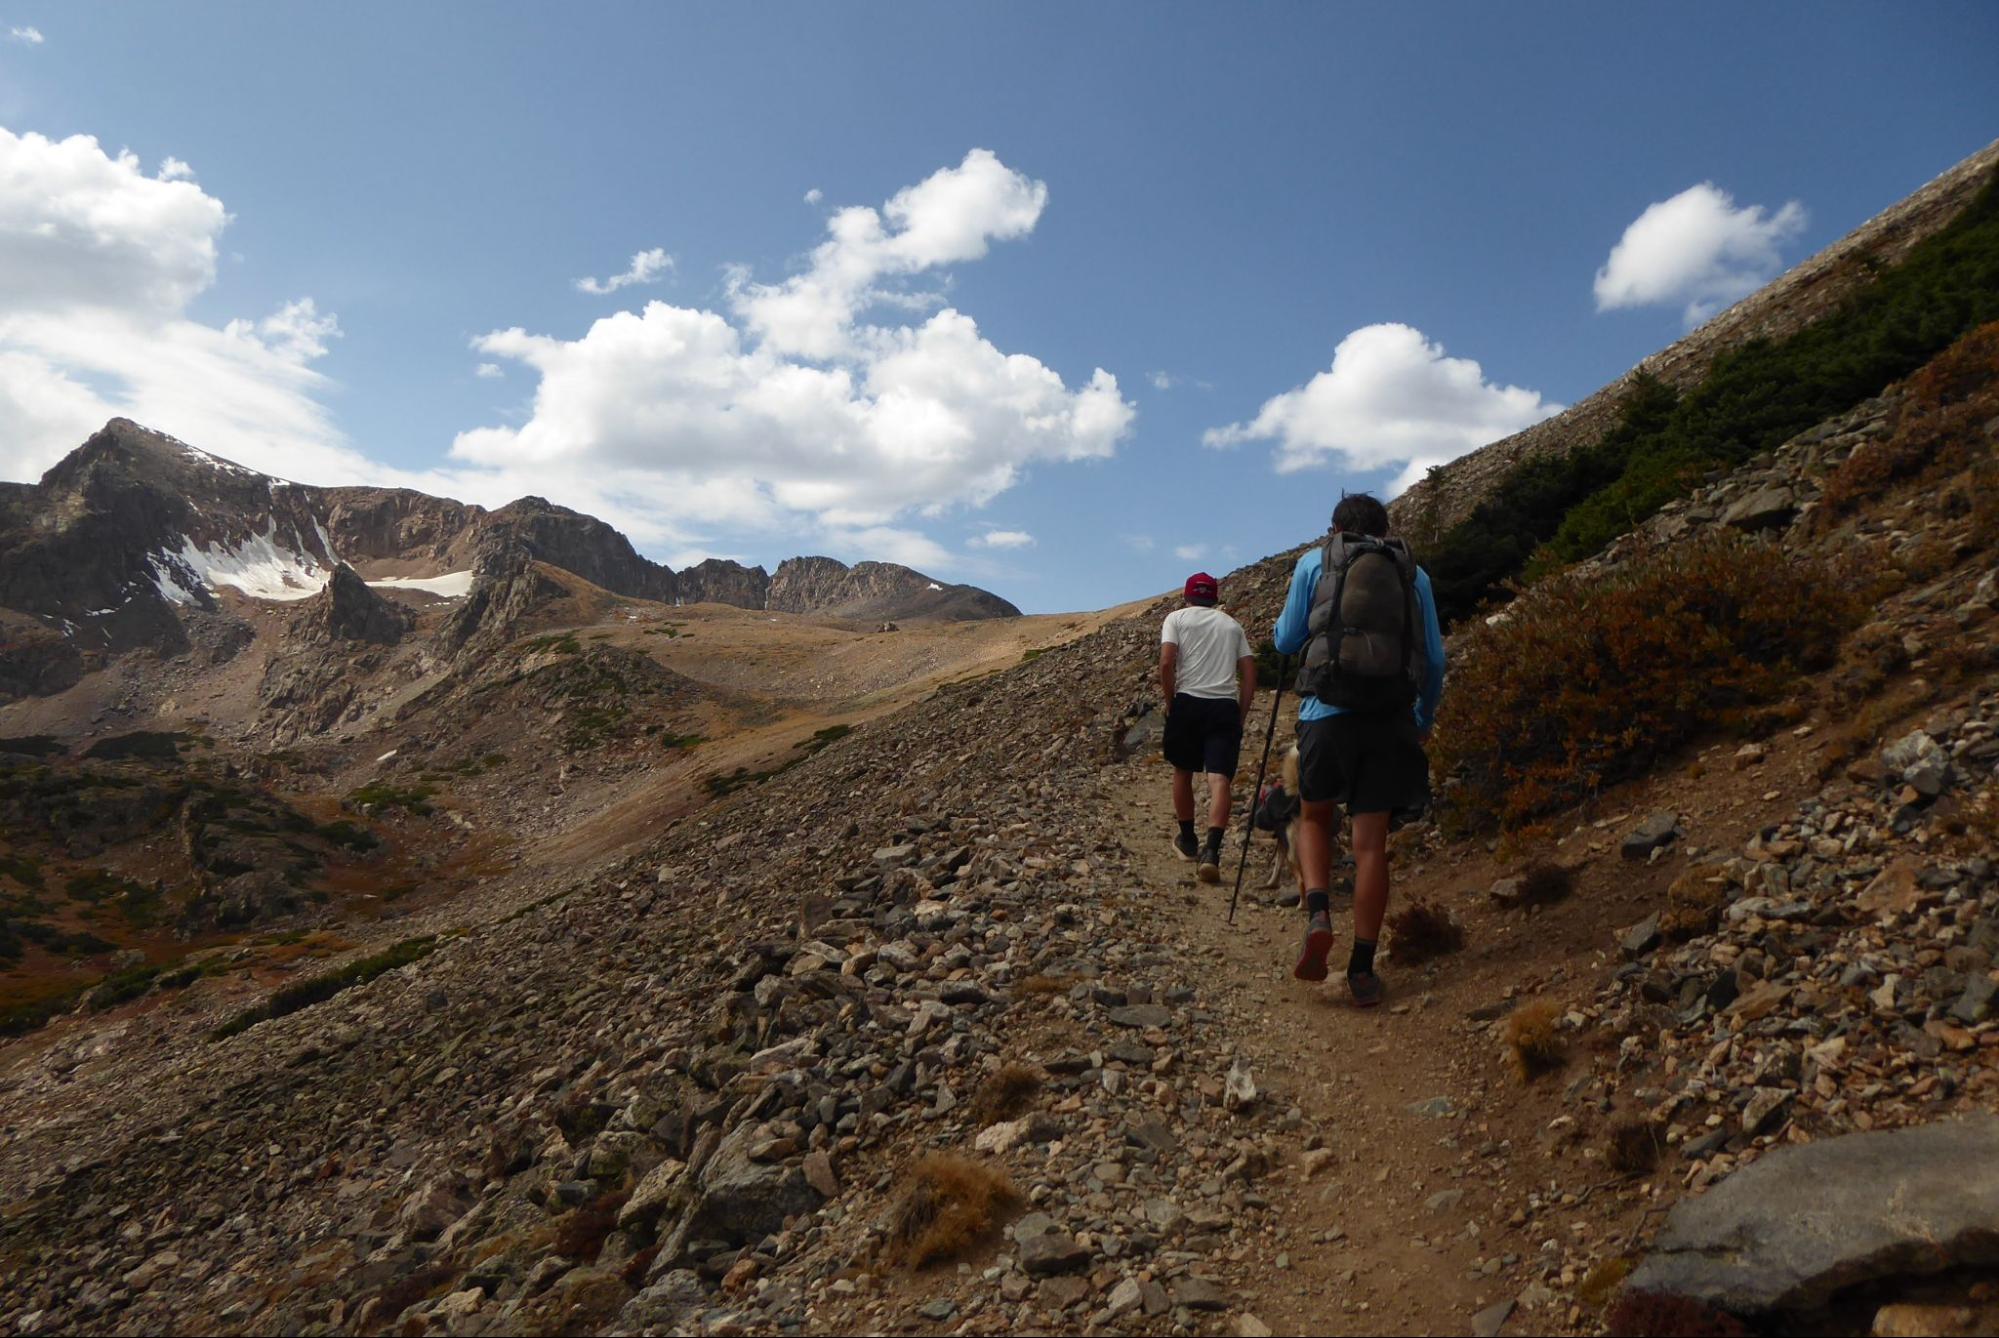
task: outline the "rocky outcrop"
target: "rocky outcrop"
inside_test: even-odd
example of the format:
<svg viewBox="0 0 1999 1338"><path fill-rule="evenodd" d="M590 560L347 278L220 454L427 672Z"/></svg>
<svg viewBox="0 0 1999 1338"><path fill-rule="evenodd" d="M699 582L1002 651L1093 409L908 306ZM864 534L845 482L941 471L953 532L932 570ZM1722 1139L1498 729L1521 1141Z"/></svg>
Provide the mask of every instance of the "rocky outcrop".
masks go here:
<svg viewBox="0 0 1999 1338"><path fill-rule="evenodd" d="M395 645L416 622L411 612L391 604L375 594L350 567L343 563L336 567L324 590L303 605L294 621L292 634L295 641L305 645L338 642L360 642L378 645Z"/></svg>
<svg viewBox="0 0 1999 1338"><path fill-rule="evenodd" d="M686 604L701 603L716 603L749 609L766 608L771 578L762 566L746 567L730 560L711 558L679 572L679 602Z"/></svg>
<svg viewBox="0 0 1999 1338"><path fill-rule="evenodd" d="M674 601L679 586L671 569L641 558L622 534L601 520L550 503L538 497L526 497L492 513L486 525L518 545L532 558L575 574L612 593L669 603Z"/></svg>
<svg viewBox="0 0 1999 1338"><path fill-rule="evenodd" d="M1895 264L1914 246L1949 223L1999 168L1999 142L1993 143L1660 352L1645 359L1630 372L1557 415L1442 466L1390 504L1391 517L1400 530L1420 534L1440 532L1466 516L1517 463L1544 456L1561 455L1595 442L1613 423L1638 377L1647 374L1683 390L1701 380L1718 355L1749 340L1782 338L1813 323L1870 282L1877 269Z"/></svg>
<svg viewBox="0 0 1999 1338"><path fill-rule="evenodd" d="M792 557L781 563L771 579L767 605L772 611L816 614L861 620L950 621L1019 616L1019 610L1008 602L973 586L943 584L910 568L891 563L863 562L851 567L827 556Z"/></svg>
<svg viewBox="0 0 1999 1338"><path fill-rule="evenodd" d="M1984 1115L1912 1129L1850 1135L1776 1151L1705 1193L1676 1204L1652 1251L1626 1283L1629 1291L1685 1297L1740 1315L1818 1307L1841 1290L1883 1278L1999 1263L1999 1118Z"/></svg>
<svg viewBox="0 0 1999 1338"><path fill-rule="evenodd" d="M80 680L85 668L84 656L72 641L34 619L0 610L0 702L24 697L54 694L65 690Z"/></svg>

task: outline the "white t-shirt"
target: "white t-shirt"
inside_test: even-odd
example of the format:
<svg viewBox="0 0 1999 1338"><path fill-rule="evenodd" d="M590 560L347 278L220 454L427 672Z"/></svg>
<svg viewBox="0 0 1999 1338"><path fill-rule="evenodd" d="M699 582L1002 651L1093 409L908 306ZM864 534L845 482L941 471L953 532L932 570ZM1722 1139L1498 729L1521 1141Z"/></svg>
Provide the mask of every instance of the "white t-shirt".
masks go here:
<svg viewBox="0 0 1999 1338"><path fill-rule="evenodd" d="M1245 634L1237 620L1213 607L1191 606L1172 611L1163 622L1161 644L1174 644L1180 648L1175 677L1175 693L1210 699L1233 699L1237 697L1237 660L1253 655Z"/></svg>

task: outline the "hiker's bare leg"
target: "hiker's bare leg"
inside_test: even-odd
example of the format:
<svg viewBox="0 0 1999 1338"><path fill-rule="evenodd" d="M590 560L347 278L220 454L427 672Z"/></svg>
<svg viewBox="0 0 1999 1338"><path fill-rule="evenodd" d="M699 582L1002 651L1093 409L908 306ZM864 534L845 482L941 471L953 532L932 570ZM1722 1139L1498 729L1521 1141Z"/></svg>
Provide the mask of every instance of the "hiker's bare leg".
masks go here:
<svg viewBox="0 0 1999 1338"><path fill-rule="evenodd" d="M1330 889L1334 803L1305 801L1301 805L1300 815L1293 831L1305 891Z"/></svg>
<svg viewBox="0 0 1999 1338"><path fill-rule="evenodd" d="M1182 822L1191 822L1194 817L1194 803L1192 781L1192 774L1186 771L1175 769L1173 779L1173 801L1176 820Z"/></svg>
<svg viewBox="0 0 1999 1338"><path fill-rule="evenodd" d="M1365 942L1377 941L1384 920L1389 898L1389 874L1387 844L1390 822L1390 813L1353 814L1352 820L1355 875L1354 931L1356 938Z"/></svg>
<svg viewBox="0 0 1999 1338"><path fill-rule="evenodd" d="M1226 828L1229 822L1231 803L1231 780L1229 776L1210 773L1207 778L1209 783L1209 805L1207 826L1211 828Z"/></svg>

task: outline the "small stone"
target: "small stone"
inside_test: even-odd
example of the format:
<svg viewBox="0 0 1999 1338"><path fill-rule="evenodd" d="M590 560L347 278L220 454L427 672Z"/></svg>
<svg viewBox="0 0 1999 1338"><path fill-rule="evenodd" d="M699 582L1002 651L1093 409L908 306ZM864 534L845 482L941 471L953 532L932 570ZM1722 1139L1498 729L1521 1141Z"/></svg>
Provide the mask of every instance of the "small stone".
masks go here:
<svg viewBox="0 0 1999 1338"><path fill-rule="evenodd" d="M1058 1229L1018 1240L1021 1267L1032 1277L1046 1277L1079 1269L1089 1262L1091 1253L1067 1233Z"/></svg>
<svg viewBox="0 0 1999 1338"><path fill-rule="evenodd" d="M1447 1096L1438 1096L1410 1104L1407 1108L1411 1114L1425 1118L1447 1118L1456 1113L1456 1108Z"/></svg>
<svg viewBox="0 0 1999 1338"><path fill-rule="evenodd" d="M1136 1279L1126 1278L1115 1284L1107 1299L1106 1306L1107 1313L1112 1317L1117 1317L1140 1307L1144 1298L1140 1284Z"/></svg>
<svg viewBox="0 0 1999 1338"><path fill-rule="evenodd" d="M924 1303L918 1308L918 1312L924 1319L941 1323L949 1320L957 1313L956 1302L948 1298L935 1298Z"/></svg>
<svg viewBox="0 0 1999 1338"><path fill-rule="evenodd" d="M1999 994L1999 988L1989 976L1974 975L1967 980L1962 992L1951 1008L1951 1015L1963 1022L1973 1024L1983 1021L1993 1013L1995 994Z"/></svg>
<svg viewBox="0 0 1999 1338"><path fill-rule="evenodd" d="M1475 1338L1498 1338L1516 1303L1509 1299L1500 1301L1477 1312L1471 1318L1470 1329Z"/></svg>
<svg viewBox="0 0 1999 1338"><path fill-rule="evenodd" d="M1767 1131L1780 1122L1777 1118L1792 1095L1785 1089L1758 1086L1752 1093L1742 1115L1741 1126L1744 1133L1753 1137Z"/></svg>
<svg viewBox="0 0 1999 1338"><path fill-rule="evenodd" d="M1238 1338L1271 1338L1273 1330L1254 1313L1244 1312L1236 1317L1234 1332Z"/></svg>
<svg viewBox="0 0 1999 1338"><path fill-rule="evenodd" d="M1645 860L1655 851L1670 845L1679 835L1677 813L1661 812L1651 815L1625 836L1620 849L1621 856L1628 860Z"/></svg>
<svg viewBox="0 0 1999 1338"><path fill-rule="evenodd" d="M827 1153L822 1150L817 1150L807 1154L803 1161L802 1168L808 1184L823 1197L829 1199L837 1197L840 1191L840 1186Z"/></svg>
<svg viewBox="0 0 1999 1338"><path fill-rule="evenodd" d="M1174 1281L1171 1291L1173 1302L1190 1310L1207 1311L1220 1311L1227 1308L1227 1299L1221 1288L1212 1280L1190 1275Z"/></svg>
<svg viewBox="0 0 1999 1338"><path fill-rule="evenodd" d="M1258 1097L1258 1091L1246 1063L1239 1058L1231 1065L1225 1079L1223 1101L1224 1109L1232 1112L1241 1110L1255 1103Z"/></svg>
<svg viewBox="0 0 1999 1338"><path fill-rule="evenodd" d="M1426 1209L1433 1214L1439 1214L1455 1210L1462 1203L1466 1192L1461 1188L1454 1188L1433 1193L1426 1201Z"/></svg>
<svg viewBox="0 0 1999 1338"><path fill-rule="evenodd" d="M1661 938L1660 928L1661 914L1656 912L1624 932L1620 939L1620 950L1627 959L1635 959L1657 948Z"/></svg>
<svg viewBox="0 0 1999 1338"><path fill-rule="evenodd" d="M1173 1022L1173 1011L1161 1004L1138 1004L1110 1010L1107 1017L1113 1024L1133 1028L1165 1028Z"/></svg>

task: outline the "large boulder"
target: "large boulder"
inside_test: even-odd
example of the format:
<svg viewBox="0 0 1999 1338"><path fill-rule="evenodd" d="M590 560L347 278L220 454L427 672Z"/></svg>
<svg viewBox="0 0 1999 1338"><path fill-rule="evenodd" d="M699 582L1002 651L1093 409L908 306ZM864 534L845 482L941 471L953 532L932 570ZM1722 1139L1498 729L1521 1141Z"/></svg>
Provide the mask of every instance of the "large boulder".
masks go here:
<svg viewBox="0 0 1999 1338"><path fill-rule="evenodd" d="M1985 1115L1898 1131L1851 1134L1807 1145L1781 1148L1674 1208L1649 1255L1629 1278L1626 1290L1683 1297L1739 1314L1806 1309L1822 1304L1838 1291L1877 1279L1999 1263L1999 1117Z"/></svg>
<svg viewBox="0 0 1999 1338"><path fill-rule="evenodd" d="M687 1200L688 1207L660 1247L654 1273L661 1274L686 1261L691 1247L703 1241L728 1248L754 1242L783 1228L786 1218L815 1210L822 1200L798 1164L755 1162L749 1154L758 1140L756 1123L744 1122L723 1139L703 1165Z"/></svg>

